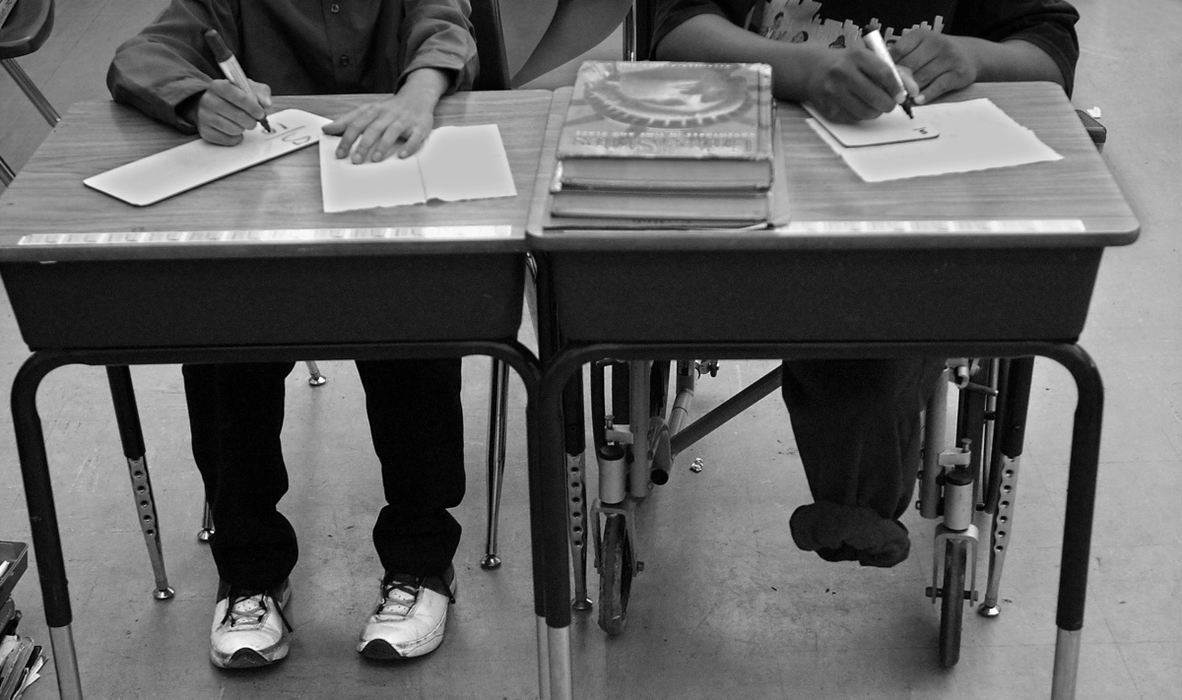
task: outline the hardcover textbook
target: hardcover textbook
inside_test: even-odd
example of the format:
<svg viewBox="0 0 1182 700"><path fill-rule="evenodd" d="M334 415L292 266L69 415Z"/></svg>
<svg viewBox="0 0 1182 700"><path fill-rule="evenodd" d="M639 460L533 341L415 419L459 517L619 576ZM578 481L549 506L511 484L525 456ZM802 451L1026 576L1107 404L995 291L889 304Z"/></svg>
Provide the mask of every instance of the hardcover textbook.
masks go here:
<svg viewBox="0 0 1182 700"><path fill-rule="evenodd" d="M576 188L607 189L681 189L766 190L771 183L773 150L772 143L773 104L770 67L764 64L596 61L586 61L580 67L558 145L559 166L553 189Z"/></svg>

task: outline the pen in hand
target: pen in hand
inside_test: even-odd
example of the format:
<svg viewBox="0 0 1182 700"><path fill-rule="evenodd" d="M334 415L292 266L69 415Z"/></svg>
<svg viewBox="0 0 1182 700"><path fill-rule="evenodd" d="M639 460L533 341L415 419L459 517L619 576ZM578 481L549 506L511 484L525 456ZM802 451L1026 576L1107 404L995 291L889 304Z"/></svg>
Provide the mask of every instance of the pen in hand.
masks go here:
<svg viewBox="0 0 1182 700"><path fill-rule="evenodd" d="M877 29L873 29L863 34L863 40L867 47L882 61L889 66L900 90L905 94L901 106L908 117L913 119L912 107L913 103L912 96L907 92L906 87L880 33Z"/></svg>
<svg viewBox="0 0 1182 700"><path fill-rule="evenodd" d="M204 34L205 41L213 53L216 61L226 78L258 103L258 98L235 56L227 47L217 30L209 29ZM269 133L273 131L265 115L259 121L265 131Z"/></svg>

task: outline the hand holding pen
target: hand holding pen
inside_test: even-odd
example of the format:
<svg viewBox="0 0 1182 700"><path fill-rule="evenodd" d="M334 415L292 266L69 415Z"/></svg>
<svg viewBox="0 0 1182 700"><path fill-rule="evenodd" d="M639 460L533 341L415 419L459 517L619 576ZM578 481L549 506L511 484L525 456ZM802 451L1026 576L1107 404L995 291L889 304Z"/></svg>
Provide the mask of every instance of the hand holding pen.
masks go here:
<svg viewBox="0 0 1182 700"><path fill-rule="evenodd" d="M218 145L234 145L241 141L243 132L260 123L267 132L272 131L266 119L266 110L271 104L270 88L265 84L251 81L246 77L237 61L221 39L216 30L210 29L205 34L205 39L227 79L212 81L186 116L195 124L202 139Z"/></svg>
<svg viewBox="0 0 1182 700"><path fill-rule="evenodd" d="M863 40L868 49L886 65L890 68L897 87L896 100L900 105L909 118L914 118L912 110L913 103L913 97L889 52L885 43L878 29L873 29L863 34Z"/></svg>

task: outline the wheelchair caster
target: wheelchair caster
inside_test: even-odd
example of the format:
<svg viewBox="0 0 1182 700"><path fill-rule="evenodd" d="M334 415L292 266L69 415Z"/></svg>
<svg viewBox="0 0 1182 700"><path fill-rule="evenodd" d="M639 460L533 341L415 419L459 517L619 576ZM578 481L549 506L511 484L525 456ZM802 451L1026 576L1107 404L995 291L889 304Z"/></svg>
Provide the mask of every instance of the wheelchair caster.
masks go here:
<svg viewBox="0 0 1182 700"><path fill-rule="evenodd" d="M957 664L960 652L963 610L966 602L965 590L968 550L967 543L963 540L952 539L946 542L943 584L940 592L941 604L941 611L939 633L939 656L941 664L944 668L951 668Z"/></svg>
<svg viewBox="0 0 1182 700"><path fill-rule="evenodd" d="M614 514L607 517L604 528L600 580L600 611L598 624L608 635L615 636L623 632L625 626L632 579L636 569L629 529L624 515Z"/></svg>

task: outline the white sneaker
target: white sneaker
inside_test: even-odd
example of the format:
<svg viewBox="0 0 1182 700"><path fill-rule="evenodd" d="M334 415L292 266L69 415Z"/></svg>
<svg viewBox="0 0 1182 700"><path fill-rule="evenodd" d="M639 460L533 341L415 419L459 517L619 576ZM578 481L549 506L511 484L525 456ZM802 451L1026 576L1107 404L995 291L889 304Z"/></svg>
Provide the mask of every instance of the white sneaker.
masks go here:
<svg viewBox="0 0 1182 700"><path fill-rule="evenodd" d="M210 660L218 668L250 668L268 665L286 657L289 650L291 628L282 612L290 600L291 588L287 580L276 589L261 592L244 590L228 584L220 585L210 636Z"/></svg>
<svg viewBox="0 0 1182 700"><path fill-rule="evenodd" d="M456 588L453 568L449 566L442 576L423 577L400 574L387 574L382 581L379 600L375 611L368 620L362 632L357 651L368 658L381 660L404 659L425 655L439 647L443 640L449 603L454 602Z"/></svg>

